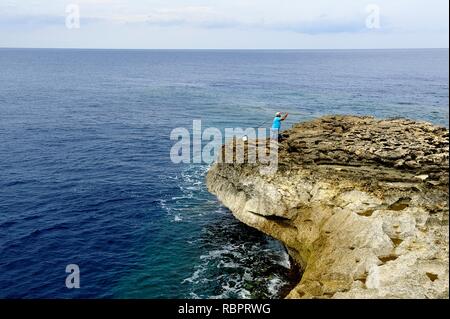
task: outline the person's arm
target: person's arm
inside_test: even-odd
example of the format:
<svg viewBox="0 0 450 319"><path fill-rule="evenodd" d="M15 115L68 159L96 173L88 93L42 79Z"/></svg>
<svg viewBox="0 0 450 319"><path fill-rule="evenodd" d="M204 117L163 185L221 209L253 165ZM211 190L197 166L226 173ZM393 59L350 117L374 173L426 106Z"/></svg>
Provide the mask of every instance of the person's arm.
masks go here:
<svg viewBox="0 0 450 319"><path fill-rule="evenodd" d="M286 118L287 118L289 114L287 113L286 113L281 120L282 121L286 120Z"/></svg>

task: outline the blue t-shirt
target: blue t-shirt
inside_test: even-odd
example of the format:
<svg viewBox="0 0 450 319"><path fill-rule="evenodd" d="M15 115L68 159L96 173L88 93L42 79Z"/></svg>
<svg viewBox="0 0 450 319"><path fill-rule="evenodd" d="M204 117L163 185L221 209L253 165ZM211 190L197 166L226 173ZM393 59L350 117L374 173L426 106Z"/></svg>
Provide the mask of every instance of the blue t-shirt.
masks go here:
<svg viewBox="0 0 450 319"><path fill-rule="evenodd" d="M273 122L272 129L276 129L280 130L281 128L281 117L275 117Z"/></svg>

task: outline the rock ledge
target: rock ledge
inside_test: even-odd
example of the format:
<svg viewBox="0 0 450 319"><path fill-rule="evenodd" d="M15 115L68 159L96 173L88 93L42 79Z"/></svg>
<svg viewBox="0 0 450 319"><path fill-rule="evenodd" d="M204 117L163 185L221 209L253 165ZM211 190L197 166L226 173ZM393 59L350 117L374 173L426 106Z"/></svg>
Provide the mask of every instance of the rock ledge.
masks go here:
<svg viewBox="0 0 450 319"><path fill-rule="evenodd" d="M403 119L378 120L370 117L340 116L329 116L299 124L283 133L284 138L280 144L278 173L272 176L261 175L257 165L243 164L213 164L207 176L208 189L243 222L283 242L294 259L303 270L303 275L298 284L289 294L287 298L449 298L449 270L449 209L448 204L449 130L431 124Z"/></svg>

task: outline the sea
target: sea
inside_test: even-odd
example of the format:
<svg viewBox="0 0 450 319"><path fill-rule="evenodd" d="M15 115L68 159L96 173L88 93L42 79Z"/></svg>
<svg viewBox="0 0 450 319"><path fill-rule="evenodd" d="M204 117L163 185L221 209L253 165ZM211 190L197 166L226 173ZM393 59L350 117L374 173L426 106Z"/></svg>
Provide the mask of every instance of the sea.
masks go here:
<svg viewBox="0 0 450 319"><path fill-rule="evenodd" d="M282 128L329 114L371 115L380 118L405 117L449 127L449 49L397 50L129 50L35 49L0 49L0 298L116 298L121 299L218 298L266 299L283 297L300 277L281 243L241 223L205 188L205 176L211 163L173 163L170 153L175 141L170 136L175 128L184 128L192 133L193 120L201 120L202 127L227 128L269 127L276 111L291 113ZM79 289L67 284L69 264L79 268Z"/></svg>

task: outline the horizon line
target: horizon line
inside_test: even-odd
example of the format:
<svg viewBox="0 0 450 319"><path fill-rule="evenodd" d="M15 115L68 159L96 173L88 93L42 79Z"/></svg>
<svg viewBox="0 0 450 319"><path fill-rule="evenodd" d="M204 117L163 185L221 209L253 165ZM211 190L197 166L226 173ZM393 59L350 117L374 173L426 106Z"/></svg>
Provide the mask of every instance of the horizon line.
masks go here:
<svg viewBox="0 0 450 319"><path fill-rule="evenodd" d="M449 47L412 47L392 48L388 47L384 48L106 48L84 47L15 47L4 47L0 46L0 50L28 49L33 50L117 50L152 51L150 50L159 51L282 51L321 50L325 51L326 50L449 50Z"/></svg>

